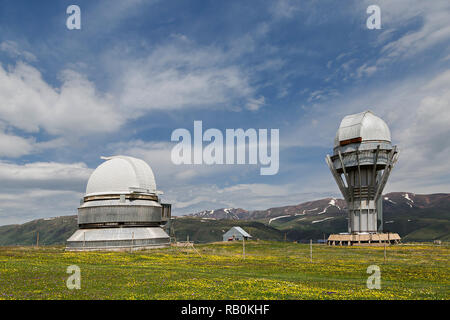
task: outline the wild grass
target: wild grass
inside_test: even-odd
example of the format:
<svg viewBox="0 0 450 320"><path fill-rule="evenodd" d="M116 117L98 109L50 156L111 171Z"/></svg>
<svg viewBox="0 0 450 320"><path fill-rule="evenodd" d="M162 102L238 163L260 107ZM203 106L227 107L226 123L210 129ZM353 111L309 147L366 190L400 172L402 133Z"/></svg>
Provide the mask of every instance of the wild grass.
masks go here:
<svg viewBox="0 0 450 320"><path fill-rule="evenodd" d="M198 252L190 248L173 247L134 252L65 252L63 247L0 247L0 299L222 299L450 299L450 288L449 245L418 244L388 246L386 263L384 263L384 247L329 247L325 245L313 245L313 260L311 264L309 245L282 242L250 241L246 243L244 260L242 254L242 243L217 243L195 246ZM81 289L68 290L66 280L70 275L66 271L69 265L78 265L81 270ZM368 276L367 267L375 264L381 268L381 289L368 289L366 283Z"/></svg>

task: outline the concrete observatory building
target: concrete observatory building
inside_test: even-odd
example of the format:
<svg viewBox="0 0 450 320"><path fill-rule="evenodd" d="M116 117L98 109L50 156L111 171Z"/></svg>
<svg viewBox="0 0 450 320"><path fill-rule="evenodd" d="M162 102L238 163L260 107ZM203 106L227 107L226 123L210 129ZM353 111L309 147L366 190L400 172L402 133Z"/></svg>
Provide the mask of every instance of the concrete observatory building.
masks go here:
<svg viewBox="0 0 450 320"><path fill-rule="evenodd" d="M106 161L96 168L89 178L85 194L78 209L78 222L79 228L67 241L66 250L72 251L97 250L122 250L127 249L134 250L166 246L170 245L170 238L163 228L170 219L171 215L171 204L161 204L159 199L153 172L149 165L142 160L126 156L114 156L109 158L101 157Z"/></svg>
<svg viewBox="0 0 450 320"><path fill-rule="evenodd" d="M382 193L392 169L398 158L397 146L392 146L390 130L385 122L370 111L366 111L361 113L345 116L342 120L334 141L334 151L332 156L327 155L326 161L337 184L347 204L348 210L348 233L332 235L328 238L328 244L334 245L339 244L351 245L356 244L396 243L400 241L399 234L383 233Z"/></svg>

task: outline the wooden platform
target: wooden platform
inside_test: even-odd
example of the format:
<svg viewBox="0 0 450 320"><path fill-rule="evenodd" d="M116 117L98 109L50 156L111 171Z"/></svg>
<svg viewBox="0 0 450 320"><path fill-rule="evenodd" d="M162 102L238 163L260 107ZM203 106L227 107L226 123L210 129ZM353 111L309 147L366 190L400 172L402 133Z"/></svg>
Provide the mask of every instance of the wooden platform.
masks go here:
<svg viewBox="0 0 450 320"><path fill-rule="evenodd" d="M401 237L396 233L375 233L373 234L334 234L330 235L327 241L327 245L345 245L349 246L353 245L370 246L374 246L388 244L396 244L400 243Z"/></svg>

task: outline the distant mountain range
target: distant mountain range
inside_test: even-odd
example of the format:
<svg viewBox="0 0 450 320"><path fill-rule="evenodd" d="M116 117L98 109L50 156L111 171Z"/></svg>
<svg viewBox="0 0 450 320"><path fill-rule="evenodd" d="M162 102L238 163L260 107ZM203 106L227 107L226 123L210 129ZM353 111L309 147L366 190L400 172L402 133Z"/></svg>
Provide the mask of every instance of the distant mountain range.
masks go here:
<svg viewBox="0 0 450 320"><path fill-rule="evenodd" d="M265 220L269 223L276 220L297 218L301 219L308 217L338 216L346 213L347 208L346 203L343 199L330 198L327 198L306 202L296 205L272 208L265 210L260 210L250 211L240 208L226 208L211 210L207 210L186 215L185 216L201 218L243 220ZM450 211L450 194L443 193L426 195L410 193L395 192L383 195L383 206L384 214L388 216L395 213L404 214L413 213L414 216L418 211L429 210L437 211L441 214Z"/></svg>
<svg viewBox="0 0 450 320"><path fill-rule="evenodd" d="M173 236L180 240L188 239L199 242L221 241L223 233L233 226L238 225L242 227L255 238L273 240L305 241L311 239L322 239L332 233L347 232L347 214L345 200L333 198L327 198L307 202L296 205L251 211L240 208L226 208L204 211L177 217L173 224ZM450 241L450 194L433 194L425 195L406 192L397 192L383 195L384 231L398 232L404 241L429 241L437 239ZM19 225L0 226L0 245L30 245L35 243L39 231L40 244L64 244L66 239L77 229L77 221L76 216L65 216L53 218L40 219Z"/></svg>
<svg viewBox="0 0 450 320"><path fill-rule="evenodd" d="M212 210L208 210L186 215L185 216L207 219L211 219L254 220L261 220L266 222L269 224L276 220L291 218L299 218L305 216L336 213L344 213L346 208L344 199L328 198L307 202L297 205L272 208L265 210L260 210L250 211L240 208L225 208Z"/></svg>
<svg viewBox="0 0 450 320"><path fill-rule="evenodd" d="M344 199L327 198L307 202L296 205L272 208L265 210L250 211L240 208L226 208L204 211L187 215L185 217L197 218L213 220L238 220L240 224L245 221L257 221L286 233L290 239L303 240L310 238L320 238L331 233L347 232L347 208ZM418 194L406 192L394 192L383 196L384 231L398 232L406 240L427 241L437 239L450 240L450 194L443 193L437 194Z"/></svg>

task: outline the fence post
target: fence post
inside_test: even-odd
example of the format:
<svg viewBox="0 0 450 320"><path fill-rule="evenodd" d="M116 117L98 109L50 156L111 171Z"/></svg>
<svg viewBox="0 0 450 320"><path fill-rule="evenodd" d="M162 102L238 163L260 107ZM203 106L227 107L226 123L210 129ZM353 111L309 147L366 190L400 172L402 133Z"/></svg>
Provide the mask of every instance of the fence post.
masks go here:
<svg viewBox="0 0 450 320"><path fill-rule="evenodd" d="M132 232L132 242L130 248L130 252L132 253L133 252L134 242L134 232Z"/></svg>

